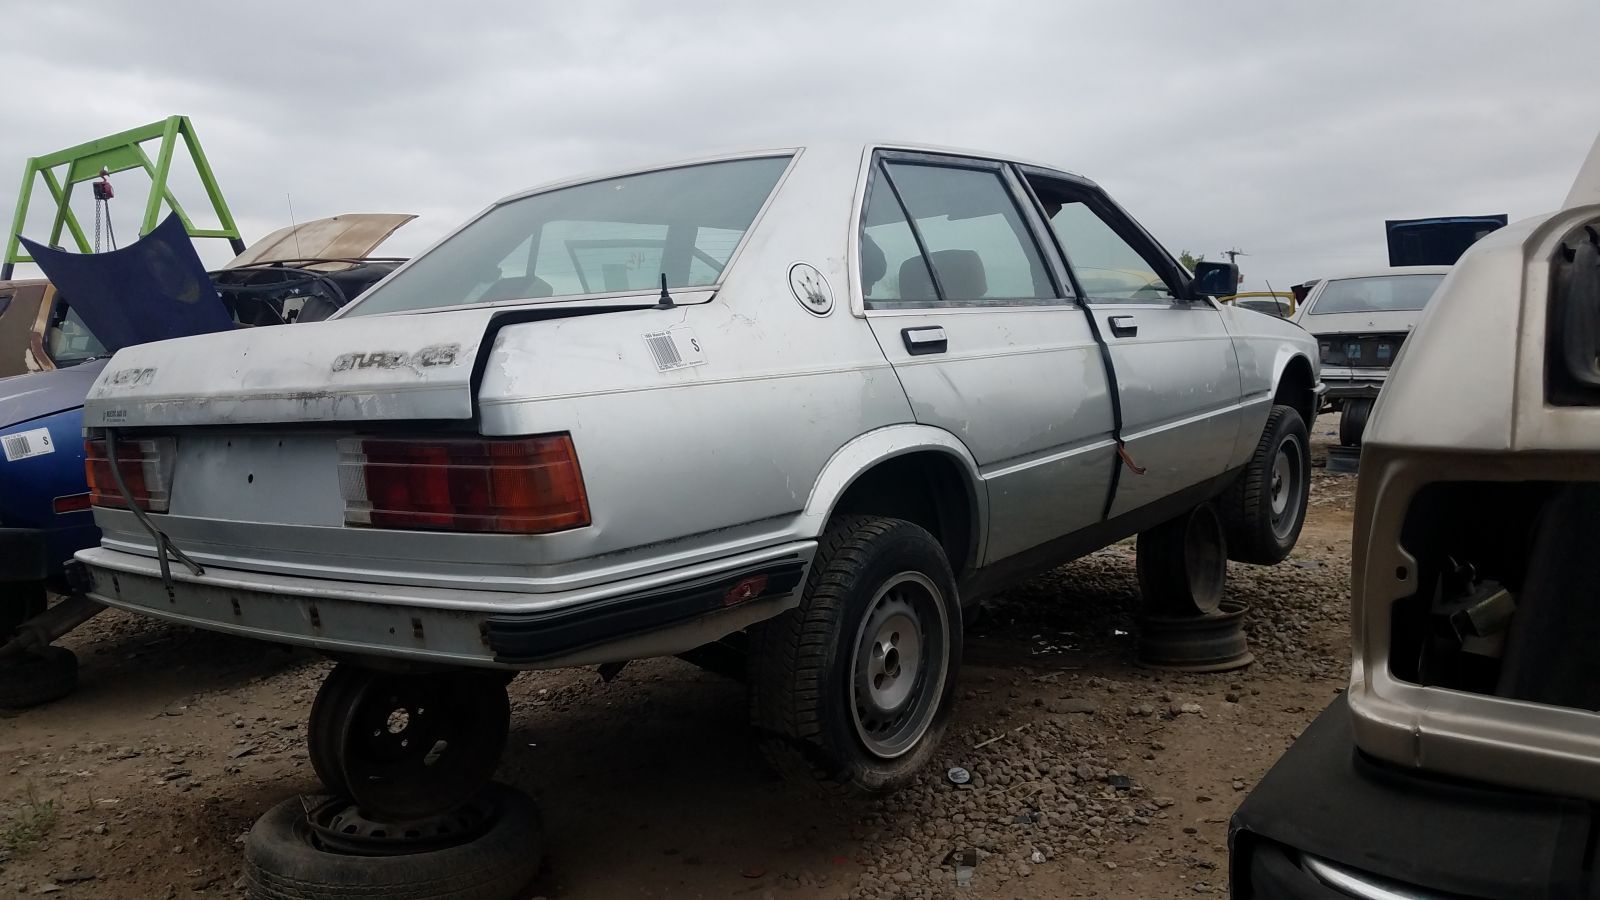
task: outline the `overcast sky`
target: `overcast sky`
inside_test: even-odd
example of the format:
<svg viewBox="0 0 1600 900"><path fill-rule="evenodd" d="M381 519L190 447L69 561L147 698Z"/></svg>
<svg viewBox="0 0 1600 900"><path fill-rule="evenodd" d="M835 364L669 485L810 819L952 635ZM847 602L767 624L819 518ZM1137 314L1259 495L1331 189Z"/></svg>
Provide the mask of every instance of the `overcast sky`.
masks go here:
<svg viewBox="0 0 1600 900"><path fill-rule="evenodd" d="M412 254L491 200L525 186L590 170L683 157L704 150L795 144L812 137L911 140L994 150L1046 161L1099 181L1173 252L1242 249L1247 286L1258 289L1385 263L1383 219L1506 212L1514 219L1558 206L1600 125L1594 61L1600 2L1051 2L764 2L362 3L277 1L271 4L76 2L8 4L5 90L0 105L0 210L11 210L24 158L178 113L191 116L247 242L289 221L288 194L298 220L359 210L420 213L384 249ZM141 178L123 174L113 219L125 244L138 226ZM40 190L25 234L48 233ZM197 208L204 199L180 181L180 199ZM214 247L203 255L216 263L232 254Z"/></svg>

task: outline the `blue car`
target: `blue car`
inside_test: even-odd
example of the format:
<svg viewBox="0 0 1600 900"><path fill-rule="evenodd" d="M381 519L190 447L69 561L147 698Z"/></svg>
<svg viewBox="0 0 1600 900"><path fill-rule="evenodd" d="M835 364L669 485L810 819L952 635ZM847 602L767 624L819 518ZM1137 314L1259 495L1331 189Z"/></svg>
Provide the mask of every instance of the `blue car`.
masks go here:
<svg viewBox="0 0 1600 900"><path fill-rule="evenodd" d="M0 379L0 530L0 640L45 607L46 587L63 593L62 566L76 550L93 545L99 538L88 503L81 429L83 400L107 360L96 359L56 370Z"/></svg>

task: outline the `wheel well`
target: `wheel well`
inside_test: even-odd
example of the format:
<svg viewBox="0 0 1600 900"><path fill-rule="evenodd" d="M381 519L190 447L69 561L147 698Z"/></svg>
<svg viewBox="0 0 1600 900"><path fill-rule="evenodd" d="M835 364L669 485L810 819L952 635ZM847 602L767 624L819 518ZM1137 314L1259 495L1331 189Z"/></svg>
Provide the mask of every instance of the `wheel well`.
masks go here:
<svg viewBox="0 0 1600 900"><path fill-rule="evenodd" d="M945 454L933 451L923 451L882 461L860 475L835 505L833 513L865 514L904 519L923 527L941 543L954 573L959 577L970 561L975 547L973 505L965 474L957 463Z"/></svg>
<svg viewBox="0 0 1600 900"><path fill-rule="evenodd" d="M1274 405L1285 405L1290 406L1299 412L1308 429L1312 426L1317 410L1317 404L1311 367L1309 362L1302 357L1296 356L1289 361L1280 377L1274 396Z"/></svg>

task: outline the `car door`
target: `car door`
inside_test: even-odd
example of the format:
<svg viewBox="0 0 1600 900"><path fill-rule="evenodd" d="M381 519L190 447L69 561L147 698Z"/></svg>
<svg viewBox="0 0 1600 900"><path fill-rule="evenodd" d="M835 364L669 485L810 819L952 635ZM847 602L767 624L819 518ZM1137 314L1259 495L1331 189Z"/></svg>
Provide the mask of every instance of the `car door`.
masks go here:
<svg viewBox="0 0 1600 900"><path fill-rule="evenodd" d="M900 379L918 422L947 430L965 442L979 466L991 512L984 562L994 562L1101 520L1115 454L1108 384L1088 319L1067 290L1059 262L1041 250L1032 235L1043 231L1014 174L999 163L978 159L881 152L872 161L859 232L860 284L864 315Z"/></svg>
<svg viewBox="0 0 1600 900"><path fill-rule="evenodd" d="M1025 172L1065 256L1077 290L1082 292L1108 346L1119 391L1122 435L1131 465L1119 476L1111 509L1112 517L1150 505L1223 473L1228 466L1240 425L1240 373L1236 352L1219 310L1209 298L1186 299L1187 275L1153 239L1094 185L1058 175L1029 170Z"/></svg>

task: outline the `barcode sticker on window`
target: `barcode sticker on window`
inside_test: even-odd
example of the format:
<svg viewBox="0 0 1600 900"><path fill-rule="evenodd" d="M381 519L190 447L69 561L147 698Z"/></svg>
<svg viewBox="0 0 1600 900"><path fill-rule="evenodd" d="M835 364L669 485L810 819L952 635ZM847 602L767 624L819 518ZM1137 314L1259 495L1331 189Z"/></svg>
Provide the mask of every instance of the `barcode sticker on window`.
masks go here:
<svg viewBox="0 0 1600 900"><path fill-rule="evenodd" d="M699 341L690 328L680 326L664 331L644 334L643 338L658 370L664 372L703 364L707 361Z"/></svg>
<svg viewBox="0 0 1600 900"><path fill-rule="evenodd" d="M11 462L51 453L55 450L47 428L38 428L5 436L0 439L0 448L3 448L5 460Z"/></svg>

